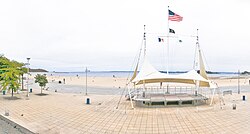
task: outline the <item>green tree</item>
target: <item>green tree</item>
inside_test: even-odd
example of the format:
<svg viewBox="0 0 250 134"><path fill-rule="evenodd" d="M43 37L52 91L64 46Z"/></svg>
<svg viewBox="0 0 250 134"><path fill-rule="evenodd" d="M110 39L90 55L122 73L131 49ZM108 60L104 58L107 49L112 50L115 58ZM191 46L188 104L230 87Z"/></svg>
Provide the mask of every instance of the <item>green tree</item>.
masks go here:
<svg viewBox="0 0 250 134"><path fill-rule="evenodd" d="M41 95L42 93L43 88L45 88L45 87L48 82L46 75L37 74L35 77L35 83L38 83L41 88Z"/></svg>
<svg viewBox="0 0 250 134"><path fill-rule="evenodd" d="M12 61L12 64L20 71L19 78L20 79L19 82L21 83L22 87L21 89L23 90L24 88L24 84L23 79L24 79L23 75L28 72L28 70L25 66L24 68L25 64L23 63L21 63L16 61Z"/></svg>
<svg viewBox="0 0 250 134"><path fill-rule="evenodd" d="M1 90L11 90L12 92L12 96L13 98L13 93L16 92L20 85L19 80L20 80L19 77L21 74L22 73L21 68L23 64L15 61L11 61L5 57L4 56L0 56L0 74Z"/></svg>

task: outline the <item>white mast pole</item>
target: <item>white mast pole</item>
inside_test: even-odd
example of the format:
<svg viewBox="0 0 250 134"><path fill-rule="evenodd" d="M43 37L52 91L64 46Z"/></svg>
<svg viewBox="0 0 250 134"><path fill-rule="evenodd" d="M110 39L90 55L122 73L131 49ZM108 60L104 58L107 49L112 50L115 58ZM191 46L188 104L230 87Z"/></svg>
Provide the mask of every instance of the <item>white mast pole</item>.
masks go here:
<svg viewBox="0 0 250 134"><path fill-rule="evenodd" d="M144 25L144 61L146 57L146 25ZM145 81L143 81L143 92L145 92Z"/></svg>
<svg viewBox="0 0 250 134"><path fill-rule="evenodd" d="M198 50L198 53L200 53L199 39L198 34L198 28L197 31L197 42L196 42ZM196 81L196 90L195 95L198 95L199 85L200 81ZM199 58L199 60L200 60L200 59ZM201 70L200 69L200 71L201 71Z"/></svg>
<svg viewBox="0 0 250 134"><path fill-rule="evenodd" d="M197 62L197 57L200 57L198 55L200 52L199 39L198 32L198 28L197 30L196 43L196 47L195 52L196 50L195 54L195 58L194 67L195 70L198 69L199 65L198 67L198 62L200 62L200 60L199 58Z"/></svg>
<svg viewBox="0 0 250 134"><path fill-rule="evenodd" d="M197 30L196 43L195 49L194 60L193 69L196 70L197 70L198 66L197 68L198 63L197 59L199 51L199 47L198 44L199 46L198 33L198 28Z"/></svg>
<svg viewBox="0 0 250 134"><path fill-rule="evenodd" d="M146 52L146 25L144 25L144 58L145 60Z"/></svg>
<svg viewBox="0 0 250 134"><path fill-rule="evenodd" d="M197 42L198 52L201 53L199 42L198 30L200 29L197 29Z"/></svg>

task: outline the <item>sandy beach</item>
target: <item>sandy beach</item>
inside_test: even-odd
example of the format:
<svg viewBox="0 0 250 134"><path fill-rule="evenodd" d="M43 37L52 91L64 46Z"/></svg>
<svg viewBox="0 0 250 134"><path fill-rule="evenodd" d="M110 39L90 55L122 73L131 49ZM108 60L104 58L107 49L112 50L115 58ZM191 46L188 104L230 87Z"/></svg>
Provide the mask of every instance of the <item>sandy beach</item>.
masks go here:
<svg viewBox="0 0 250 134"><path fill-rule="evenodd" d="M120 89L124 88L130 79L126 77L100 77L97 76L93 77L87 77L87 84L89 88L99 88ZM57 88L57 86L63 85L64 86L77 86L83 88L81 89L85 89L86 87L86 77L82 76L77 77L75 76L53 76L47 75L49 83L48 86L50 90L50 86ZM219 87L233 87L238 86L238 78L236 77L212 77L209 79L217 83ZM239 80L240 87L241 86L249 86L250 84L250 77L248 76L241 76ZM38 88L37 87L37 83L36 85L33 81L32 87ZM59 81L63 82L61 83L63 84L59 84ZM64 82L64 78L65 80L65 85ZM32 80L34 76L35 75L33 75Z"/></svg>
<svg viewBox="0 0 250 134"><path fill-rule="evenodd" d="M212 106L206 105L186 107L149 108L145 108L137 107L132 110L130 103L125 97L120 95L126 82L126 78L100 77L88 78L89 92L88 96L80 92L85 90L85 77L70 77L62 76L58 77L48 76L49 81L48 88L50 89L42 91L47 95L43 96L39 96L40 90L36 83L31 84L33 91L27 99L25 91L15 94L16 99L10 99L10 94L0 96L0 111L3 116L11 120L35 133L49 134L60 133L115 133L201 133L249 133L248 123L250 119L249 112L250 105L249 101L242 101L242 95L250 96L246 91L240 94L226 95L224 98L226 104L221 107L217 97L215 97L215 102ZM237 87L238 79L212 79L220 85ZM241 79L240 83L249 89L249 83L245 82L247 79ZM4 127L0 131L10 133L14 131L10 128ZM76 87L77 92L64 91L68 87ZM86 98L90 98L91 104L86 106ZM237 104L237 109L233 111L232 104ZM59 80L63 82L65 78L65 84L58 84ZM4 116L6 109L9 113L9 116ZM121 102L117 110L118 103L121 96ZM78 88L84 89L78 92ZM90 91L95 89L95 93ZM56 93L55 89L59 90Z"/></svg>

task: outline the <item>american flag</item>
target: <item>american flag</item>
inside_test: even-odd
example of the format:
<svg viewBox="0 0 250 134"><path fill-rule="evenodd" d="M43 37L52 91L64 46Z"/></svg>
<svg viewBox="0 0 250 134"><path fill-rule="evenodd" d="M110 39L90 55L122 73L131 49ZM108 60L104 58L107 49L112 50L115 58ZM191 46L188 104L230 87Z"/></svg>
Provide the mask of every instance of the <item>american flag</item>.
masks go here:
<svg viewBox="0 0 250 134"><path fill-rule="evenodd" d="M175 13L170 10L169 11L169 15L168 19L172 21L176 21L179 22L183 20L183 19L184 18L179 15Z"/></svg>

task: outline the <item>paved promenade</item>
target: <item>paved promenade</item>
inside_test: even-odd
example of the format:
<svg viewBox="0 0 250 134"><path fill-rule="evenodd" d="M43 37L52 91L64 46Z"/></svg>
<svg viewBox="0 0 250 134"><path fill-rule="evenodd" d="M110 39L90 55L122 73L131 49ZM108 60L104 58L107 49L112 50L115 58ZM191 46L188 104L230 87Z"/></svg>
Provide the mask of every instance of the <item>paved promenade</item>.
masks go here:
<svg viewBox="0 0 250 134"><path fill-rule="evenodd" d="M49 134L55 134L59 133L63 134L104 133L127 133L129 134L134 133L159 134L188 133L192 134L209 133L219 134L217 133L233 134L237 133L242 134L250 133L250 102L241 100L243 94L234 94L225 96L225 105L221 108L218 102L211 107L207 105L206 106L192 107L181 107L159 108L139 108L137 107L133 110L131 109L129 101L125 101L124 96L118 109L115 108L120 97L120 95L86 95L65 93L45 92L49 95L43 96L34 95L40 91L38 90L30 95L29 99L26 98L24 93L16 95L19 99L13 100L9 100L10 95L0 96L0 112L2 116L7 109L10 115L6 117L36 133ZM91 105L85 105L86 96L91 99ZM237 106L236 110L231 109L234 102ZM245 94L243 95L250 96L250 94Z"/></svg>

